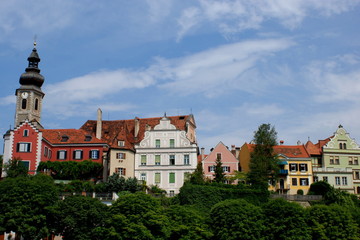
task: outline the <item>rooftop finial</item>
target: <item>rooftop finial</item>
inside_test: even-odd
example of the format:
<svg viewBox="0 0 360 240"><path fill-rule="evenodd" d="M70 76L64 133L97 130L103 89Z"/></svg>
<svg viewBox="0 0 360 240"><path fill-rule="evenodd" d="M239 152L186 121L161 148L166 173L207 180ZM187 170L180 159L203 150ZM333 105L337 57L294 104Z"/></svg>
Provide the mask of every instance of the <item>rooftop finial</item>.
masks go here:
<svg viewBox="0 0 360 240"><path fill-rule="evenodd" d="M34 42L33 43L35 49L37 43L37 41L36 43L37 35L34 35Z"/></svg>

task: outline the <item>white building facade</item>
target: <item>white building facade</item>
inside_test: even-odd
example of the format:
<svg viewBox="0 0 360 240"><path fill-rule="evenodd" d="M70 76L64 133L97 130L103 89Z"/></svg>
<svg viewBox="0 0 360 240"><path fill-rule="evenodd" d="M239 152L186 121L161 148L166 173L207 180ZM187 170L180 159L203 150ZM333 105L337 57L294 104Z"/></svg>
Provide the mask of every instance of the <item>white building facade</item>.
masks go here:
<svg viewBox="0 0 360 240"><path fill-rule="evenodd" d="M171 124L171 120L165 116L161 119L159 124L152 129L146 130L143 140L139 144L135 145L136 152L135 157L135 177L146 182L147 186L153 186L155 185L162 189L166 190L167 194L170 196L177 194L188 176L190 174L196 169L197 163L197 146L196 142L192 142L188 139L186 131L177 129L175 125Z"/></svg>

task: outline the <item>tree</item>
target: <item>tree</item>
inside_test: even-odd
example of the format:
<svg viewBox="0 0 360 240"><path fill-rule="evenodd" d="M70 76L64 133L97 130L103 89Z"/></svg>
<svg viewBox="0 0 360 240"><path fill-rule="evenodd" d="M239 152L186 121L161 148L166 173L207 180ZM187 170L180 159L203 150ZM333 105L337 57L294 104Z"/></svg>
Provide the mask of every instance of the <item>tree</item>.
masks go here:
<svg viewBox="0 0 360 240"><path fill-rule="evenodd" d="M170 229L171 233L169 239L175 240L178 239L192 239L196 240L205 239L211 239L212 235L213 235L205 222L206 218L199 213L196 209L190 206L173 205L166 209L166 214L169 220L170 224Z"/></svg>
<svg viewBox="0 0 360 240"><path fill-rule="evenodd" d="M4 163L4 168L6 175L6 177L11 178L22 176L27 176L28 174L28 170L24 164L23 164L22 160L18 158L14 158L9 161L9 163L5 164Z"/></svg>
<svg viewBox="0 0 360 240"><path fill-rule="evenodd" d="M261 208L253 205L242 199L232 199L230 200L226 200L215 205L210 211L211 227L214 234L214 239L224 240L241 239L264 239L263 235L264 225L264 219L263 214Z"/></svg>
<svg viewBox="0 0 360 240"><path fill-rule="evenodd" d="M223 170L221 159L219 156L218 156L215 163L216 163L214 173L214 181L218 183L222 183L224 182L226 178L225 179L225 174Z"/></svg>
<svg viewBox="0 0 360 240"><path fill-rule="evenodd" d="M109 223L107 235L112 237L104 238L105 239L167 239L169 235L169 222L163 211L162 207L159 200L142 192L137 192L135 193L131 193L120 195L118 200L110 207L111 217Z"/></svg>
<svg viewBox="0 0 360 240"><path fill-rule="evenodd" d="M274 128L269 124L263 124L259 126L258 130L254 132L254 137L253 141L255 145L253 150L251 154L250 165L250 171L248 175L249 181L252 185L258 187L262 188L267 189L268 184L269 180L273 181L276 180L279 171L278 160L275 153L273 148L277 143L277 133Z"/></svg>
<svg viewBox="0 0 360 240"><path fill-rule="evenodd" d="M265 215L265 220L264 225L266 226L265 235L269 239L276 239L280 240L283 239L304 240L311 239L306 220L305 209L297 203L288 202L282 199L276 199L267 203L263 206L263 210Z"/></svg>
<svg viewBox="0 0 360 240"><path fill-rule="evenodd" d="M197 167L193 173L191 174L190 179L190 183L195 184L203 184L205 182L204 178L204 174L202 164L201 162L198 162Z"/></svg>
<svg viewBox="0 0 360 240"><path fill-rule="evenodd" d="M65 200L57 202L55 205L49 208L51 218L49 222L51 222L53 230L55 234L62 235L64 240L72 240L103 239L103 237L98 233L104 231L105 222L108 217L108 207L96 199L79 195L77 196L70 196L65 198Z"/></svg>
<svg viewBox="0 0 360 240"><path fill-rule="evenodd" d="M312 236L312 239L317 239L321 240L330 239L359 239L358 235L359 231L359 227L355 222L352 216L348 210L344 207L335 204L328 206L320 204L315 205L307 210L307 214L308 224L310 228Z"/></svg>
<svg viewBox="0 0 360 240"><path fill-rule="evenodd" d="M11 178L7 178L0 182L0 232L8 232L12 231L16 232L18 236L21 236L25 239L29 239L34 240L43 238L49 236L50 233L48 223L48 212L47 207L51 206L58 201L58 193L51 177L43 175L34 176Z"/></svg>

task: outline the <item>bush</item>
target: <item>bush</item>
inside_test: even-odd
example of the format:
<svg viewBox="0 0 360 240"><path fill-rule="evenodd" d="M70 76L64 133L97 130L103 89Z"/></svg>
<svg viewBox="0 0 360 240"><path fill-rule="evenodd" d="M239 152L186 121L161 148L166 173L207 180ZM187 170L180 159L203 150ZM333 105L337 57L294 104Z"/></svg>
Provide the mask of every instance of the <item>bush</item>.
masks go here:
<svg viewBox="0 0 360 240"><path fill-rule="evenodd" d="M240 239L264 239L263 235L264 227L264 217L261 208L253 205L242 199L230 199L216 204L211 210L210 214L211 222L211 226L215 239L223 240Z"/></svg>
<svg viewBox="0 0 360 240"><path fill-rule="evenodd" d="M304 191L302 189L298 189L300 190L297 190L297 194L300 195L304 195Z"/></svg>

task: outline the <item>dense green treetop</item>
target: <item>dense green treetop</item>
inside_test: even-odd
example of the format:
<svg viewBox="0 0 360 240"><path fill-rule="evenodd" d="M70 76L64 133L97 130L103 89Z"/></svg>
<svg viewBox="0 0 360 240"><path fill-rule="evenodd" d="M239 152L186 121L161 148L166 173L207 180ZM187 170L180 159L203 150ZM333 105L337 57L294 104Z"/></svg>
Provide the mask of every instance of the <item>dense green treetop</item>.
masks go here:
<svg viewBox="0 0 360 240"><path fill-rule="evenodd" d="M274 128L269 124L263 124L259 126L258 130L254 132L254 137L253 141L255 145L250 157L250 171L248 175L249 182L253 185L262 188L267 189L269 180L271 181L276 180L279 171L278 160L273 148L277 143L277 133Z"/></svg>
<svg viewBox="0 0 360 240"><path fill-rule="evenodd" d="M0 232L8 232L13 231L20 235L25 239L40 239L49 235L48 220L48 214L47 207L54 205L58 199L58 194L57 189L54 184L52 178L39 174L41 175L12 178L7 178L0 182Z"/></svg>

